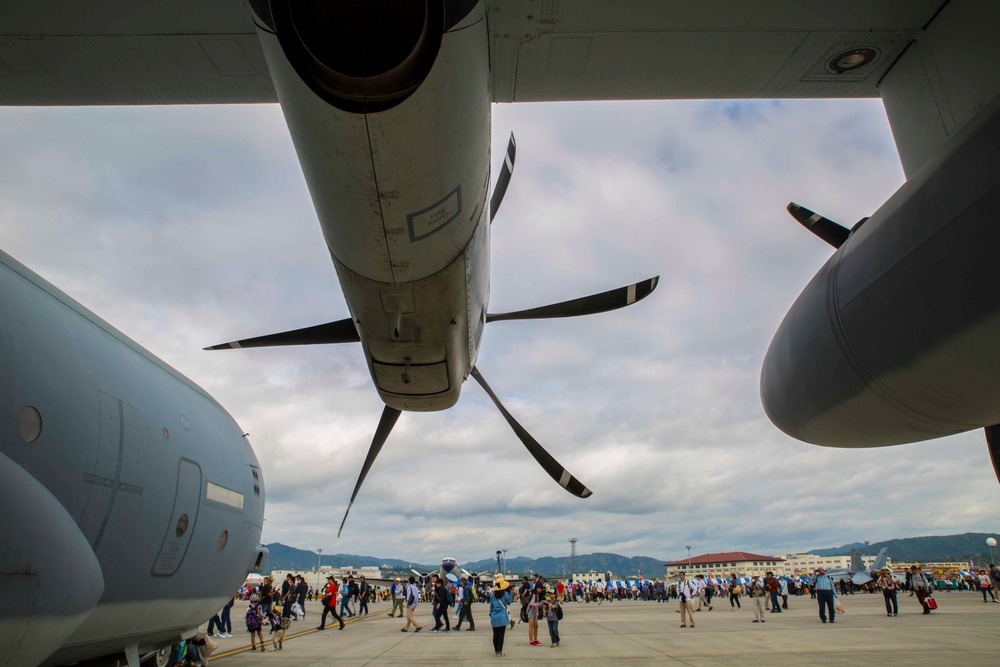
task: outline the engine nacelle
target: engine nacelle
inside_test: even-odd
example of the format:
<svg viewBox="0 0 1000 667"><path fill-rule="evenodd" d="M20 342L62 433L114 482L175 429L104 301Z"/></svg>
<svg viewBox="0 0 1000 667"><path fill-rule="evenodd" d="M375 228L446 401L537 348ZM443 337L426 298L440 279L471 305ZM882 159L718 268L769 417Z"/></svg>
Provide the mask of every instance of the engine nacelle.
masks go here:
<svg viewBox="0 0 1000 667"><path fill-rule="evenodd" d="M1000 103L993 104L955 138L951 149L916 173L839 249L801 293L776 332L766 356L761 374L761 399L771 422L794 438L819 445L843 447L883 446L925 440L1000 423L1000 300L996 249L1000 247L1000 168Z"/></svg>

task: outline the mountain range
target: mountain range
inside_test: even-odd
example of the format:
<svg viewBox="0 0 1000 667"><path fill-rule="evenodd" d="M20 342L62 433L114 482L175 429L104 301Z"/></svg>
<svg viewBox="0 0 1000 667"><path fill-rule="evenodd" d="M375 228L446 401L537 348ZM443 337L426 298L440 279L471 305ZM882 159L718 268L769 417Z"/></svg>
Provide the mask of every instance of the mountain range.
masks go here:
<svg viewBox="0 0 1000 667"><path fill-rule="evenodd" d="M992 536L988 533L965 533L957 535L919 537L900 539L892 539L867 545L863 543L854 543L833 548L817 549L808 552L820 556L848 555L853 547L863 554L870 552L873 556L883 547L888 547L888 554L894 562L935 561L958 562L971 560L989 562L991 558L990 550L986 543L987 538Z"/></svg>
<svg viewBox="0 0 1000 667"><path fill-rule="evenodd" d="M889 556L896 562L927 561L941 561L962 562L972 559L978 562L991 562L990 551L986 544L988 533L965 533L960 535L934 536L894 539L868 544L854 543L832 548L814 549L808 552L821 556L847 555L853 547L864 553L874 554L883 547L887 547ZM410 569L426 572L438 570L439 562L429 564L399 559L345 554L319 554L278 543L266 544L270 552L269 570L314 570L317 565L332 567L378 567L400 573L409 573ZM640 573L649 579L662 576L664 563L677 558L627 557L611 553L595 553L576 556L576 572L611 572L618 576L633 576ZM533 572L548 576L569 574L571 558L563 556L538 558L518 557L507 559L507 569L514 574ZM495 572L497 559L491 557L461 564L469 572Z"/></svg>

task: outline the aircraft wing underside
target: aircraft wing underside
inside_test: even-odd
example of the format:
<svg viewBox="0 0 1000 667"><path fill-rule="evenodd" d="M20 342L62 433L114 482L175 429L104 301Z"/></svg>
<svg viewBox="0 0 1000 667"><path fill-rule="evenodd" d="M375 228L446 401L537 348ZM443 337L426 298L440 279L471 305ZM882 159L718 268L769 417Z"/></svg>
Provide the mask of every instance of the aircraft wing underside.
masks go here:
<svg viewBox="0 0 1000 667"><path fill-rule="evenodd" d="M823 0L705 0L697 3L644 0L631 2L488 0L492 96L494 102L642 99L877 97L876 83L941 6L941 0L845 0L834 4ZM109 0L95 4L61 0L9 0L0 5L0 105L107 105L255 103L278 101L250 15L238 0L204 2ZM832 64L838 56L859 48L871 49L875 61L856 71L838 71Z"/></svg>

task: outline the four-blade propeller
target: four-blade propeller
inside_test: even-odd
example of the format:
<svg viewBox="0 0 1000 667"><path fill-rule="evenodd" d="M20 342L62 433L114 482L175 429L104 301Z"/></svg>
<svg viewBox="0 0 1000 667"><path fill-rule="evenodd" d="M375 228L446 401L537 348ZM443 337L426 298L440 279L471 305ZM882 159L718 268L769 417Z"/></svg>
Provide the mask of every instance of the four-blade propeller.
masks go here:
<svg viewBox="0 0 1000 667"><path fill-rule="evenodd" d="M636 283L597 294L536 308L499 314L487 314L485 322L572 317L605 312L625 307L643 299L656 288L659 276ZM214 350L293 345L333 344L361 341L354 322L350 318L315 326L229 342L204 348ZM575 496L586 499L593 492L570 473L530 435L526 429L509 413L487 383L477 368L472 367L470 373L486 392L524 446L550 477ZM399 409L385 407L338 531L340 537L350 511L365 479L401 413ZM505 158L496 187L490 201L490 220L495 216L510 182L515 156L515 141L512 133L509 141Z"/></svg>

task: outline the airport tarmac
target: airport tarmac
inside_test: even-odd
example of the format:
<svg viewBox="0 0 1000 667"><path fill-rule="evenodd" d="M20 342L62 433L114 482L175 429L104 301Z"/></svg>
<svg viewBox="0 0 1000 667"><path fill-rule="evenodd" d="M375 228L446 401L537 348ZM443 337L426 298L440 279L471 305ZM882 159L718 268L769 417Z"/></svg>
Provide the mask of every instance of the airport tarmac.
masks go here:
<svg viewBox="0 0 1000 667"><path fill-rule="evenodd" d="M349 619L341 632L334 621L324 632L313 631L319 620L319 602L307 602L307 617L291 625L282 652L252 653L242 619L244 603L237 603L232 613L234 638L217 640L220 646L210 663L215 667L261 666L278 667L331 664L346 665L479 665L553 663L609 665L728 665L773 667L783 665L877 665L881 667L908 665L1000 664L1000 604L984 604L978 592L938 592L939 610L924 616L916 599L900 594L900 616L887 618L881 594L860 594L841 598L846 609L833 624L820 624L816 602L808 597L789 597L789 609L780 614L765 613L765 624L752 623L752 613L745 597L742 611L732 612L728 600L717 600L713 610L695 613L695 628L680 628L675 604L627 601L598 604L567 603L560 626L561 646L552 649L544 622L539 627L540 648L528 646L526 624L507 630L504 659L495 657L486 605L474 604L476 632L429 633L433 625L429 603L418 606L417 618L424 628L420 633L401 633L402 620L386 616L391 604L372 605L369 617Z"/></svg>

